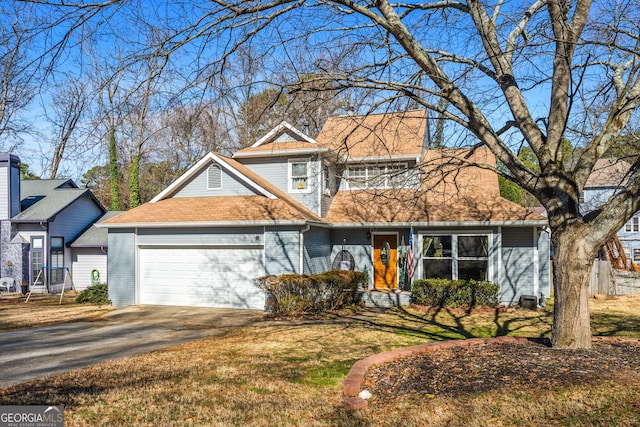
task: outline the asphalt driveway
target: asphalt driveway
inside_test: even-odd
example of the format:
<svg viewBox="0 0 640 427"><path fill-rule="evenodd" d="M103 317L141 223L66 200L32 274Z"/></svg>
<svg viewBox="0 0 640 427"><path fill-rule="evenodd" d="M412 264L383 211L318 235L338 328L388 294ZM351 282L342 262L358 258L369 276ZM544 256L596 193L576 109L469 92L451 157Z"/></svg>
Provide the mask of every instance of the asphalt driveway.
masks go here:
<svg viewBox="0 0 640 427"><path fill-rule="evenodd" d="M185 342L221 334L232 328L251 325L262 315L262 311L184 307L156 306L136 306L112 311L95 320L0 333L0 388L38 378L61 373L106 361L165 348Z"/></svg>

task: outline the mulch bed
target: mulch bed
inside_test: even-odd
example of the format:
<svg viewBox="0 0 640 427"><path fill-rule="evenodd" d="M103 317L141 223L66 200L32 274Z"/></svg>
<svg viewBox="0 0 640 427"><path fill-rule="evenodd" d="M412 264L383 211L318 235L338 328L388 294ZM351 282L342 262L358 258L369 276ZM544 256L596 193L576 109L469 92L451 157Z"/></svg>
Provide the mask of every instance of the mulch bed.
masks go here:
<svg viewBox="0 0 640 427"><path fill-rule="evenodd" d="M529 389L568 387L586 382L623 380L628 381L640 381L640 371L637 366L640 361L640 342L594 342L592 350L571 350L553 349L545 339L525 341L456 347L419 353L371 367L366 374L361 388L370 391L375 399L395 400L407 395L431 398L517 389L525 387Z"/></svg>

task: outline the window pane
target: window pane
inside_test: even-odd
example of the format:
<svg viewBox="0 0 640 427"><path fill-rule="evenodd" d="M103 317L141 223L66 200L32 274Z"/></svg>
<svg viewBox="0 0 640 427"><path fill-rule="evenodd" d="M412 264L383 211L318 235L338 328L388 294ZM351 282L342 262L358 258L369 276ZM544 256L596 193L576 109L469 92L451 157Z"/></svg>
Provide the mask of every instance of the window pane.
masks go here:
<svg viewBox="0 0 640 427"><path fill-rule="evenodd" d="M488 236L458 236L458 257L488 257Z"/></svg>
<svg viewBox="0 0 640 427"><path fill-rule="evenodd" d="M31 256L32 256L31 264L32 266L32 279L35 281L37 278L37 283L43 283L44 278L40 272L43 265L43 252L32 252Z"/></svg>
<svg viewBox="0 0 640 427"><path fill-rule="evenodd" d="M458 260L458 278L461 280L467 280L472 279L480 281L487 281L487 268L488 264L487 260Z"/></svg>
<svg viewBox="0 0 640 427"><path fill-rule="evenodd" d="M452 263L451 259L423 259L423 278L437 278L452 279Z"/></svg>
<svg viewBox="0 0 640 427"><path fill-rule="evenodd" d="M292 166L292 177L306 177L307 175L307 164L305 163L293 163Z"/></svg>
<svg viewBox="0 0 640 427"><path fill-rule="evenodd" d="M423 241L423 246L422 257L430 257L439 258L446 257L450 258L452 255L452 236L424 236Z"/></svg>
<svg viewBox="0 0 640 427"><path fill-rule="evenodd" d="M308 188L307 187L307 179L305 178L294 178L293 181L293 188L296 189L300 190Z"/></svg>
<svg viewBox="0 0 640 427"><path fill-rule="evenodd" d="M54 249L62 249L63 247L63 238L61 237L52 237L51 240L51 248Z"/></svg>

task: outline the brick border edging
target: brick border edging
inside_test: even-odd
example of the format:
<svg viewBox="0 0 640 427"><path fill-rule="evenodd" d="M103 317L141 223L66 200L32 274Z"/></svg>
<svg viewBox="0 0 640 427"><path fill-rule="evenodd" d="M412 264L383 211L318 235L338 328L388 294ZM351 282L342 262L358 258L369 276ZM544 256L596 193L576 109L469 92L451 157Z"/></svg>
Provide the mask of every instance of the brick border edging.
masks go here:
<svg viewBox="0 0 640 427"><path fill-rule="evenodd" d="M357 361L353 366L344 381L342 389L342 405L349 410L367 409L368 401L360 397L361 387L362 382L366 373L371 367L382 364L391 360L404 357L409 356L415 353L428 352L456 347L461 347L481 345L494 342L503 343L510 343L522 341L529 341L528 337L521 337L503 336L492 338L474 338L462 340L454 340L429 343L397 349L376 354ZM606 337L599 336L591 338L593 342L609 342L640 341L640 339L635 338L613 337Z"/></svg>

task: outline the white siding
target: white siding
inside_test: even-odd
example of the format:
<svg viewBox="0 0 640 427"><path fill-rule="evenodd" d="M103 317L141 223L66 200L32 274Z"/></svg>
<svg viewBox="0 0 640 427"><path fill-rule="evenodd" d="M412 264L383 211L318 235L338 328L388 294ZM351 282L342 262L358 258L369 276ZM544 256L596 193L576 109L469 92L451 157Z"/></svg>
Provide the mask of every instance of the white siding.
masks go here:
<svg viewBox="0 0 640 427"><path fill-rule="evenodd" d="M74 248L72 258L72 275L75 287L79 291L83 290L92 285L91 274L94 269L98 270L100 277L100 283L108 283L107 274L107 254L96 248Z"/></svg>

